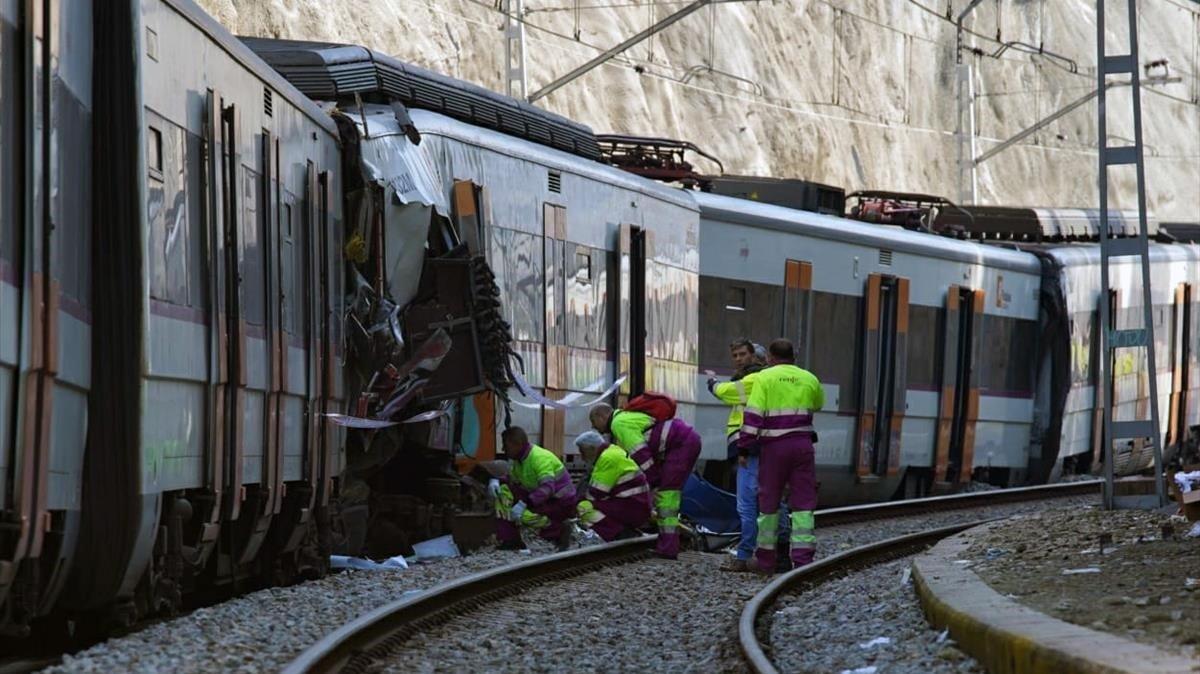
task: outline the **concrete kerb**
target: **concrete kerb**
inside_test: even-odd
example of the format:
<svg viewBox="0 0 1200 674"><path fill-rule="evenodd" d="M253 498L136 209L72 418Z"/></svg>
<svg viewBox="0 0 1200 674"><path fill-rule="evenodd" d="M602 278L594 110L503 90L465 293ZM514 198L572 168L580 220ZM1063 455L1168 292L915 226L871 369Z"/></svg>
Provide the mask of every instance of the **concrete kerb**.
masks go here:
<svg viewBox="0 0 1200 674"><path fill-rule="evenodd" d="M962 649L980 662L987 671L1009 674L1054 673L1134 672L1148 674L1200 671L1200 662L1179 656L1121 637L1070 624L1026 607L997 593L972 571L955 561L962 559L972 535L997 524L987 524L947 538L913 561L914 584L927 619L936 627L947 628Z"/></svg>

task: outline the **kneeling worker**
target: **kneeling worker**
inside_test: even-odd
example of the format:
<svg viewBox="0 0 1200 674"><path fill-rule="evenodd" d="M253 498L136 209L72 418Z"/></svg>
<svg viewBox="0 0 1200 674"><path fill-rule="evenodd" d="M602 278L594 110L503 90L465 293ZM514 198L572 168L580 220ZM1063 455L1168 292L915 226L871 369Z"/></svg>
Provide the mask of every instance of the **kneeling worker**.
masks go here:
<svg viewBox="0 0 1200 674"><path fill-rule="evenodd" d="M615 411L605 403L593 407L590 417L593 428L600 432L611 432L614 441L622 447L645 474L654 493L654 505L659 535L655 551L658 556L669 559L677 559L680 543L678 528L683 488L701 451L701 439L692 427L682 420L673 418L658 422L648 414L630 410Z"/></svg>
<svg viewBox="0 0 1200 674"><path fill-rule="evenodd" d="M561 460L550 451L530 443L525 429L513 426L506 429L501 436L503 448L510 461L509 473L504 483L494 479L489 484L489 492L495 499L495 511L497 518L497 536L501 543L500 549L510 550L523 548L518 527L534 529L541 538L556 542L560 550L569 547L571 528L565 521L574 516L576 500L575 488Z"/></svg>
<svg viewBox="0 0 1200 674"><path fill-rule="evenodd" d="M651 514L651 490L645 475L621 447L609 444L600 433L593 430L582 434L575 440L582 458L592 466L587 496L579 501L577 509L580 523L592 529L605 541L612 541L624 535L635 534L637 529L649 521Z"/></svg>

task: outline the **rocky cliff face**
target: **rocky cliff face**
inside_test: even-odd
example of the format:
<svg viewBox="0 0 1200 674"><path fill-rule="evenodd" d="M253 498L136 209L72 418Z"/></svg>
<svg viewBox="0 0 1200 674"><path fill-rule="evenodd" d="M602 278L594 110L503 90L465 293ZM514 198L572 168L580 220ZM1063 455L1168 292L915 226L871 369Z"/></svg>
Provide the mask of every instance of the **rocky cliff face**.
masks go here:
<svg viewBox="0 0 1200 674"><path fill-rule="evenodd" d="M748 0L707 6L540 101L540 105L593 126L598 131L674 137L691 140L723 160L727 172L806 178L847 187L917 191L960 197L957 55L973 69L976 156L1095 90L1095 0L985 0L966 21L962 52L956 50L958 32L950 19L967 6L967 0ZM237 34L360 43L438 71L503 92L504 34L500 0L375 0L371 2L330 2L326 0L200 0L201 5ZM1166 77L1162 83L1144 87L1142 99L1149 209L1161 220L1200 221L1200 4L1193 0L1142 0L1139 25L1142 65L1164 58L1168 64L1143 70L1143 77ZM1083 207L1096 206L1096 103L1093 99L978 166L978 203ZM638 0L526 0L529 92L683 6L681 2ZM1109 145L1120 145L1133 136L1129 86L1109 89ZM1108 0L1109 53L1125 52L1125 2ZM1112 170L1114 206L1133 206L1132 171Z"/></svg>

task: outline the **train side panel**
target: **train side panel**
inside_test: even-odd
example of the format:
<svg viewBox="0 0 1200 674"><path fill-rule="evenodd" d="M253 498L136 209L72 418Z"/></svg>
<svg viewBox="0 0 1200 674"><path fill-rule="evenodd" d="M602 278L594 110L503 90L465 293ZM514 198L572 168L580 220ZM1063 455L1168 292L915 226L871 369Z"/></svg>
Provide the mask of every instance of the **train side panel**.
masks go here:
<svg viewBox="0 0 1200 674"><path fill-rule="evenodd" d="M1200 420L1200 405L1196 365L1200 339L1196 329L1200 298L1194 290L1200 280L1200 248L1191 244L1151 245L1151 279L1160 423L1170 452L1191 442L1190 433ZM1099 248L1092 244L1076 244L1048 248L1045 253L1054 258L1061 270L1059 284L1069 327L1069 348L1062 351L1069 362L1070 384L1064 398L1058 459L1070 461L1072 471L1100 465L1099 411L1096 407L1095 388L1098 362ZM1149 376L1145 356L1129 349L1118 353L1113 365L1117 377L1113 394L1117 420L1149 417ZM1141 274L1136 264L1117 261L1110 265L1112 285L1118 289L1115 300L1117 329L1142 325ZM1150 465L1152 453L1149 443L1125 441L1118 448L1116 468L1121 472L1135 471Z"/></svg>
<svg viewBox="0 0 1200 674"><path fill-rule="evenodd" d="M501 289L502 303L530 385L553 397L592 390L592 396L613 381L615 374L628 371L631 345L630 235L635 229L647 232L645 319L646 388L667 392L679 401L682 418L693 419L694 375L697 360L698 226L696 210L682 193L548 148L461 123L428 111L414 110L409 113L422 133L421 148L438 168L448 195L455 181L470 180L483 188L487 227L487 254ZM586 407L560 412L515 405L512 422L528 429L535 440L558 452L576 454L572 438L589 428Z"/></svg>
<svg viewBox="0 0 1200 674"><path fill-rule="evenodd" d="M1023 349L1033 349L1036 338L1038 267L1034 257L972 245L721 197L701 195L701 368L728 374L728 342L741 335L763 342L781 334L799 343L799 361L814 371L826 386L827 406L815 421L820 437L817 449L823 504L889 497L908 468L925 468L933 481L961 481L980 468L1002 469L1004 480L1021 480L1028 457L1033 391L1033 364L1018 357ZM970 410L965 410L959 444L970 446L965 457L938 454L954 426L942 405L953 392L942 378L957 347L969 361ZM724 423L728 408L710 399L701 402L698 418L705 440L704 459L715 460L725 455ZM963 315L972 328L948 351L947 317ZM876 419L863 416L881 400L888 409L880 417L888 427L875 433L870 426ZM882 338L868 323L891 320L892 334ZM958 296L969 288L972 306L958 306ZM864 471L864 452L883 462ZM881 338L891 340L892 347L877 347ZM889 385L889 399L875 396ZM878 313L891 304L896 315ZM879 355L892 353L886 366Z"/></svg>
<svg viewBox="0 0 1200 674"><path fill-rule="evenodd" d="M341 293L339 145L333 122L192 3L185 0L147 0L109 5L97 26L111 31L104 46L117 60L106 69L113 95L105 118L129 137L107 149L114 166L128 173L99 207L105 218L137 222L129 239L116 237L99 251L108 272L104 292L112 318L105 331L122 342L102 341L113 367L101 373L106 390L92 404L111 407L113 417L94 438L94 469L98 485L106 472L123 476L107 499L93 494L92 531L124 527L121 541L96 554L101 572L76 582L75 610L116 606L121 621L179 602L180 593L195 583L261 573L279 556L294 553L320 499L328 500L341 455L321 413L332 410L341 392L338 352Z"/></svg>
<svg viewBox="0 0 1200 674"><path fill-rule="evenodd" d="M26 3L0 2L0 144L4 148L0 179L0 450L0 508L19 526L0 535L0 628L19 634L30 618L47 613L53 605L71 568L79 527L81 485L91 363L91 241L92 3ZM21 592L8 595L15 585Z"/></svg>

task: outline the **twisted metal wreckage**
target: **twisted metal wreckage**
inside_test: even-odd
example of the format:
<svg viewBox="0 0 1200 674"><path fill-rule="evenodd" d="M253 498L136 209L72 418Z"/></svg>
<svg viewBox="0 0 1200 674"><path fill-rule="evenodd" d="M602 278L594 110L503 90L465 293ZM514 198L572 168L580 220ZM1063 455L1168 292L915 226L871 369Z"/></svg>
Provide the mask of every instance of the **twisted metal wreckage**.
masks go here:
<svg viewBox="0 0 1200 674"><path fill-rule="evenodd" d="M504 425L510 423L512 406L566 408L593 405L614 393L626 378L620 377L608 387L583 401L580 393L552 401L534 390L522 375L524 364L512 347L511 329L503 314L499 286L486 258L485 225L479 186L467 181L453 181L448 200L441 174L420 146L420 136L403 105L360 104L356 109L333 111L350 158L357 158L359 166L347 166L346 209L349 224L344 252L351 275L344 319L346 339L345 369L352 408L344 414L328 414L331 421L348 429L341 502L347 530L342 549L355 555L365 545L379 553L448 531L456 514L482 506L482 484L455 469L453 408L457 402L487 390L504 411ZM509 391L514 385L527 402L512 400ZM480 487L463 496L462 483ZM381 527L393 534L376 534Z"/></svg>

